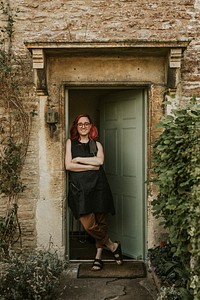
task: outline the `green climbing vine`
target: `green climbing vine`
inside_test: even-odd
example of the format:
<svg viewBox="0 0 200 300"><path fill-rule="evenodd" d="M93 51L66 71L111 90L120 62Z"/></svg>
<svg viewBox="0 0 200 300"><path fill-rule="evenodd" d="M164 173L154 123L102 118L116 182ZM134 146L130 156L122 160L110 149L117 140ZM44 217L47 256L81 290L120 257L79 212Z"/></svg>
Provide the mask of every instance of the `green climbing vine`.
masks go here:
<svg viewBox="0 0 200 300"><path fill-rule="evenodd" d="M2 2L0 7L1 16L7 16L7 21L2 31L4 33L4 37L1 42L0 55L0 88L1 92L0 103L0 187L1 211L4 207L5 214L0 217L0 254L8 256L10 248L19 240L21 245L21 230L18 218L18 195L24 191L25 186L22 181L21 174L26 156L28 146L31 127L31 116L26 110L22 103L22 94L23 88L26 83L26 67L22 60L13 53L11 40L13 32L13 28L14 22L12 14L13 13L9 5L9 1Z"/></svg>
<svg viewBox="0 0 200 300"><path fill-rule="evenodd" d="M200 299L200 271L199 267L200 263L200 201L200 141L200 106L194 96L188 103L181 107L177 107L173 109L171 114L163 118L158 126L164 130L155 143L153 152L154 168L154 183L158 186L159 190L158 196L152 203L155 217L162 217L164 224L169 234L169 241L172 246L172 250L174 254L181 262L182 268L187 276L187 291L192 289L192 293L195 300Z"/></svg>

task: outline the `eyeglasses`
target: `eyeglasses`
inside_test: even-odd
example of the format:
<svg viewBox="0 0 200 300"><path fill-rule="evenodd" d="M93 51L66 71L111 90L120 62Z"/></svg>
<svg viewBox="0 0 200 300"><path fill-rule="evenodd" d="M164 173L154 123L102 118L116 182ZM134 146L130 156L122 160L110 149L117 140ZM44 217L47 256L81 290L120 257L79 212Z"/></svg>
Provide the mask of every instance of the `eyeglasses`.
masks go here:
<svg viewBox="0 0 200 300"><path fill-rule="evenodd" d="M86 123L78 123L78 125L77 123L78 127L82 128L83 126L86 127L87 127L91 124L88 122L84 122Z"/></svg>

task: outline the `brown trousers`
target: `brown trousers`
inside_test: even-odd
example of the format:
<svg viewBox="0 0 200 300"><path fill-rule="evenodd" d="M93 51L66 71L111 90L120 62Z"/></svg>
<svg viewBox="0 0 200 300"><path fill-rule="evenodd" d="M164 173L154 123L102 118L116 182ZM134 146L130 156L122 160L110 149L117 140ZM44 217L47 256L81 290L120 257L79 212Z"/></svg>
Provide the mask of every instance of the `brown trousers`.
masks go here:
<svg viewBox="0 0 200 300"><path fill-rule="evenodd" d="M96 248L103 248L103 247L107 242L109 238L108 235L107 216L107 214L105 213L88 213L90 214L82 215L81 215L79 219L87 233L95 239L96 243Z"/></svg>

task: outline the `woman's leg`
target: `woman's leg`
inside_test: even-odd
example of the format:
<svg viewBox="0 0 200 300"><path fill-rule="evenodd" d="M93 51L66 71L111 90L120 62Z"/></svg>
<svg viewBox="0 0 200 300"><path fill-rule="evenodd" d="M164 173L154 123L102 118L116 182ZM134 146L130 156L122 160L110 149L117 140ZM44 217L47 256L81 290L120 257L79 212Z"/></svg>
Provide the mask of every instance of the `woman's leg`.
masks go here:
<svg viewBox="0 0 200 300"><path fill-rule="evenodd" d="M105 213L88 213L90 214L80 216L80 220L83 226L86 231L90 235L95 239L96 243L96 248L103 248L104 245L107 244L108 240L109 240L108 233L107 222Z"/></svg>
<svg viewBox="0 0 200 300"><path fill-rule="evenodd" d="M88 234L94 238L96 242L96 250L97 248L96 254L92 268L92 270L97 271L102 269L103 265L103 263L101 259L103 248L104 245L108 239L107 234L107 227L106 218L100 214L97 215L93 213L88 214L80 216L80 220L84 228Z"/></svg>
<svg viewBox="0 0 200 300"><path fill-rule="evenodd" d="M111 251L113 254L113 256L115 260L118 265L122 265L123 263L123 258L122 253L121 246L120 242L113 242L109 239L106 245Z"/></svg>
<svg viewBox="0 0 200 300"><path fill-rule="evenodd" d="M108 236L107 215L108 214L102 213L89 213L91 214L83 215L79 218L81 222L86 231L96 240L96 245L97 251L95 259L97 259L101 260L101 257L104 244L105 245L110 249L117 263L117 264L121 265L123 262L120 243L116 242L112 242L110 238Z"/></svg>
<svg viewBox="0 0 200 300"><path fill-rule="evenodd" d="M103 240L99 241L96 242L97 250L99 245L100 247L102 244L107 246L113 254L115 260L118 265L124 264L123 263L122 253L121 250L121 246L119 242L113 242L108 236L107 216L106 214L100 213L96 213L95 215L97 224L98 224L104 234L105 238Z"/></svg>

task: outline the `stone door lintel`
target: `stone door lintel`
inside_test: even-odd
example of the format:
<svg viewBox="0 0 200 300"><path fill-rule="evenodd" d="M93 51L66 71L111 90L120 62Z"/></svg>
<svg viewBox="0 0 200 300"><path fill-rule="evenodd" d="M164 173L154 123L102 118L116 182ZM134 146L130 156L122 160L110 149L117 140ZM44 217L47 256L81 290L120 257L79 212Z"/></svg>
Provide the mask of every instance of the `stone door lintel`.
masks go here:
<svg viewBox="0 0 200 300"><path fill-rule="evenodd" d="M176 80L177 76L176 77L177 70L180 72L182 56L189 43L188 41L132 41L128 42L70 42L66 43L60 42L25 42L26 46L32 54L33 64L33 68L35 72L35 81L37 93L39 95L48 95L48 89L46 79L46 56L61 56L82 55L80 54L95 56L119 54L117 55L142 56L163 56L168 57L168 80L170 88L175 89L177 84Z"/></svg>

